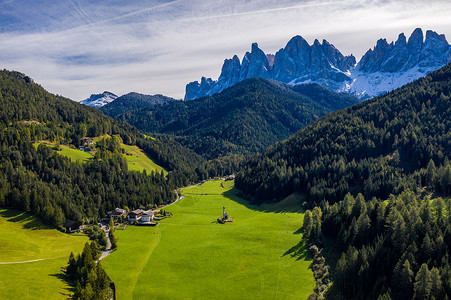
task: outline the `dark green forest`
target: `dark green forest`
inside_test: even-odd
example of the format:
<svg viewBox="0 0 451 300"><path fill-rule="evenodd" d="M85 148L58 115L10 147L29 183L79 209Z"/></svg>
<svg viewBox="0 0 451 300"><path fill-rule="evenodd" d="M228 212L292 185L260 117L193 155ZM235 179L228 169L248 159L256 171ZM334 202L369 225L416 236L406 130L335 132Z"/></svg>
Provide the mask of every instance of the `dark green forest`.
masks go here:
<svg viewBox="0 0 451 300"><path fill-rule="evenodd" d="M136 110L137 110L163 104L170 101L176 101L175 99L161 95L147 95L141 94L134 92L129 93L119 97L112 102L100 108L103 113L107 115L115 118L120 115L127 113L127 116L131 114ZM125 121L127 119L123 117L121 119Z"/></svg>
<svg viewBox="0 0 451 300"><path fill-rule="evenodd" d="M333 282L331 288L327 291L327 280L320 279L311 298L316 299L326 290L327 299L449 299L451 295L451 266L449 254L451 247L451 202L425 195L417 195L410 191L406 191L397 196L391 195L387 201L379 201L374 198L369 202L361 193L354 197L348 193L341 202L330 205L326 203L310 212L306 212L303 225L304 235L310 244L324 248L329 263L335 264L331 278Z"/></svg>
<svg viewBox="0 0 451 300"><path fill-rule="evenodd" d="M269 148L264 154L255 156L247 161L235 181L236 187L242 191L243 195L257 203L278 201L294 192L306 193L309 205L318 204L322 201L336 202L348 193L355 195L361 193L368 199L374 197L385 199L392 193L397 194L406 189L415 190L427 185L429 171L428 167L444 172L449 164L451 149L451 102L450 98L451 80L451 64L421 79L381 96L328 115L301 130L288 139ZM434 187L429 186L430 190L445 196L450 194L450 181L439 181Z"/></svg>
<svg viewBox="0 0 451 300"><path fill-rule="evenodd" d="M145 137L134 127L105 116L99 110L81 105L68 99L50 94L22 73L5 71L0 71L0 153L2 160L0 167L0 207L12 207L36 213L45 221L58 227L68 218L76 221L89 222L103 217L108 210L123 206L134 207L154 205L171 202L175 198L174 189L198 180L197 174L192 170L205 163L202 158L179 144L169 137L162 139ZM161 165L170 171L166 179L163 174L150 174L128 171L126 162L120 150L114 147L113 138L106 141L107 147L99 147L99 152L94 159L86 163L76 163L60 155L52 148L42 145L34 147L32 143L41 140L48 140L62 144L79 145L85 136L100 136L105 134L118 136L125 144L138 144Z"/></svg>
<svg viewBox="0 0 451 300"><path fill-rule="evenodd" d="M179 142L207 159L211 159L239 154L244 155L251 154L263 151L271 145L288 137L303 127L329 112L347 107L357 102L356 98L348 95L338 94L320 86L314 84L295 89L283 84L259 78L253 78L241 82L213 96L187 101L170 101L162 105L145 107L141 109L126 112L121 115L110 113L119 120L125 121L150 134L158 133L171 135ZM105 113L109 114L109 107L115 104L116 100L102 109Z"/></svg>

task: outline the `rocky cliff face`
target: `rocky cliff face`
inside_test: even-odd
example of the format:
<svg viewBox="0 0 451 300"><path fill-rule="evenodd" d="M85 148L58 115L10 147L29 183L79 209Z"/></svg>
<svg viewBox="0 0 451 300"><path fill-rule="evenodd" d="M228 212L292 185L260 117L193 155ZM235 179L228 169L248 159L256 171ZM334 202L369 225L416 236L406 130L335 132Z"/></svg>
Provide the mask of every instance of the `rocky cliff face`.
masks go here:
<svg viewBox="0 0 451 300"><path fill-rule="evenodd" d="M423 31L418 28L411 35L407 42L405 35L401 33L396 42L389 43L384 39L380 39L374 48L367 51L352 72L351 76L352 80L350 84L343 86L341 90L359 95L365 98L375 96L394 89L414 80L424 76L431 72L444 66L451 61L451 47L448 43L444 35L440 35L433 31L428 30L424 40Z"/></svg>
<svg viewBox="0 0 451 300"><path fill-rule="evenodd" d="M403 32L399 35L398 40L389 44L385 39L380 39L374 48L367 51L356 66L355 56L345 56L331 44L324 39L321 44L317 39L311 46L302 36L295 36L281 49L274 55L267 55L260 49L256 43L252 44L251 51L246 53L241 62L236 55L231 59L225 59L220 76L216 82L209 78L202 78L200 83L196 81L187 85L185 99L187 100L217 93L247 78L258 77L276 80L294 85L314 82L326 86L332 90L352 93L364 98L372 97L399 87L445 65L451 61L451 47L444 36L428 30L424 39L422 30L417 28L407 40Z"/></svg>

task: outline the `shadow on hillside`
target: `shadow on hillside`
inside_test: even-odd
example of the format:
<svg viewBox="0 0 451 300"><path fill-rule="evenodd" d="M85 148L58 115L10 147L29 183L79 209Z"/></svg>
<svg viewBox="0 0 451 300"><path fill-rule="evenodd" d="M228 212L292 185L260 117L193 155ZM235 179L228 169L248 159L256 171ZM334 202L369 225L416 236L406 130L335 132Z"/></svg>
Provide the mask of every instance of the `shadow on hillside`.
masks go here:
<svg viewBox="0 0 451 300"><path fill-rule="evenodd" d="M302 203L304 200L303 196L299 194L293 194L284 199L279 202L275 203L266 203L259 205L252 204L252 203L239 196L239 192L234 186L233 188L221 194L224 195L223 196L236 202L243 205L252 210L263 212L274 213L303 213L304 211L302 208Z"/></svg>
<svg viewBox="0 0 451 300"><path fill-rule="evenodd" d="M304 209L302 209L302 204L305 200L305 196L298 194L293 194L289 196L277 203L268 203L260 205L252 204L238 195L238 191L235 187L223 193L223 196L245 206L246 207L252 210L263 212L274 213L304 213ZM312 259L309 252L308 247L304 240L300 238L300 241L285 252L281 257L288 256L296 260L300 260L311 261ZM303 232L302 223L300 228L293 232L293 234L298 235Z"/></svg>
<svg viewBox="0 0 451 300"><path fill-rule="evenodd" d="M35 217L29 213L25 212L18 211L10 209L6 209L8 210L4 210L0 211L0 216L6 219L6 221L11 222L17 222L22 223L23 228L26 229L38 230L43 229L51 229L52 227L44 225L37 217Z"/></svg>
<svg viewBox="0 0 451 300"><path fill-rule="evenodd" d="M297 260L304 260L308 261L312 260L306 244L304 240L301 240L300 242L292 247L283 254L282 257L285 256L289 255Z"/></svg>
<svg viewBox="0 0 451 300"><path fill-rule="evenodd" d="M303 233L303 227L302 225L299 229L292 233L296 235L299 234Z"/></svg>
<svg viewBox="0 0 451 300"><path fill-rule="evenodd" d="M65 299L71 299L71 297L73 294L75 290L75 288L70 284L66 275L63 269L61 269L59 273L49 274L49 276L55 277L65 284L67 284L69 285L64 288L64 292L60 292L58 293L65 297Z"/></svg>

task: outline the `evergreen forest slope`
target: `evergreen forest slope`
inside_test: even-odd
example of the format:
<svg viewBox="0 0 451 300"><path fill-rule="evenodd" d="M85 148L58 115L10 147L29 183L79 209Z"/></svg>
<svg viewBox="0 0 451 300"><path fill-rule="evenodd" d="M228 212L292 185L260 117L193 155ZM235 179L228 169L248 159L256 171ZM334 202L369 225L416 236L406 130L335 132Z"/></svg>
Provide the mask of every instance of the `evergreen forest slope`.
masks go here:
<svg viewBox="0 0 451 300"><path fill-rule="evenodd" d="M44 221L55 226L61 226L66 218L79 221L87 221L103 217L108 210L124 206L135 207L169 202L175 198L173 189L198 179L192 170L204 160L169 137L159 138L149 138L140 133L136 128L103 115L100 111L80 104L68 99L50 94L24 74L2 70L0 74L0 154L2 158L0 166L0 207L13 207L38 214ZM33 142L47 140L57 144L78 146L86 136L95 137L107 135L111 136L100 143L94 158L87 163L72 162L69 158L57 154L55 150L44 145L33 147ZM142 149L160 165L170 172L167 177L162 173L153 173L149 174L128 170L126 160L120 148L120 142L129 145L137 145Z"/></svg>
<svg viewBox="0 0 451 300"><path fill-rule="evenodd" d="M175 99L158 94L159 95L147 95L141 94L134 92L132 92L121 96L99 109L107 115L112 117L116 117L125 113L130 114L135 110L141 109L147 107L151 107L156 105L160 105L170 101L175 101Z"/></svg>
<svg viewBox="0 0 451 300"><path fill-rule="evenodd" d="M336 202L349 192L355 195L360 192L369 198L373 196L384 199L391 193L397 193L408 188L412 190L426 185L428 179L445 177L451 151L451 64L425 77L391 92L326 116L298 132L286 140L273 146L262 155L258 155L247 161L236 179L236 185L245 195L257 202L268 201L277 201L294 192L305 192L310 203L323 201ZM446 195L450 194L450 183L443 179L428 185L434 191Z"/></svg>
<svg viewBox="0 0 451 300"><path fill-rule="evenodd" d="M235 154L250 154L263 151L272 144L284 139L320 117L330 112L347 107L357 102L357 99L348 95L338 94L318 85L308 85L294 89L286 85L265 79L253 78L241 82L213 96L189 101L171 101L162 105L145 107L141 109L127 112L121 115L114 115L117 119L125 121L148 133L155 133L170 134L183 145L193 150L197 153L209 159Z"/></svg>

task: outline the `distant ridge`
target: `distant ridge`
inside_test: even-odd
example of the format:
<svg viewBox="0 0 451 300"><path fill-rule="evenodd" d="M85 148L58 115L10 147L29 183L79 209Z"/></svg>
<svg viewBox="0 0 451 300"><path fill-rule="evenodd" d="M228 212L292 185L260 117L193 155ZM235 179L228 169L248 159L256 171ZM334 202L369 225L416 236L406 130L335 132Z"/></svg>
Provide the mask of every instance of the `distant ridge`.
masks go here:
<svg viewBox="0 0 451 300"><path fill-rule="evenodd" d="M105 106L101 110L121 121L125 121L150 134L158 133L171 135L184 146L209 159L238 154L249 154L263 151L269 146L289 136L318 118L330 112L347 107L358 102L358 99L347 94L339 94L317 84L311 84L300 87L295 87L272 80L257 78L251 78L242 81L235 85L215 95L191 101L169 101L162 105L150 105L144 106L140 109L124 109L123 114L114 114L106 110L120 100L119 98L112 103Z"/></svg>
<svg viewBox="0 0 451 300"><path fill-rule="evenodd" d="M142 109L147 107L156 105L160 105L164 103L177 100L160 94L154 95L149 95L141 94L134 92L132 92L121 96L117 98L113 101L105 105L100 108L105 114L110 116L115 117L121 114L139 109Z"/></svg>
<svg viewBox="0 0 451 300"><path fill-rule="evenodd" d="M354 94L363 99L376 96L399 87L442 67L451 61L451 47L444 35L428 30L424 38L422 29L416 28L407 41L404 33L400 34L396 42L387 43L386 39L378 40L375 47L367 51L357 64L354 55L345 56L331 44L324 39L321 43L316 39L311 46L302 36L295 36L281 49L274 55L266 54L259 48L257 43L252 43L251 52L246 52L241 62L236 54L232 59L225 59L221 73L217 81L203 77L200 82L196 81L187 84L186 89L185 100L188 100L215 94L247 78L257 77L276 80L294 85L308 83L317 83L336 91Z"/></svg>

